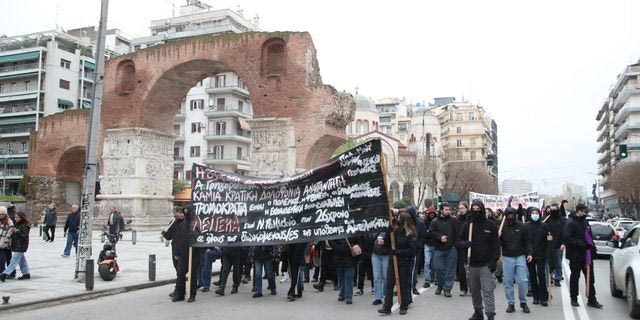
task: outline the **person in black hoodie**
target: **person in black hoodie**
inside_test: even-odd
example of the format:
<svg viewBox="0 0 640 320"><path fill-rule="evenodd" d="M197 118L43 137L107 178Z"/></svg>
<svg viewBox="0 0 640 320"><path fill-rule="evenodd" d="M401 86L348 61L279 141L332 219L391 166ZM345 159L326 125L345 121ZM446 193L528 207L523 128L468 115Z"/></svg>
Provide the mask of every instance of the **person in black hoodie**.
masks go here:
<svg viewBox="0 0 640 320"><path fill-rule="evenodd" d="M468 293L468 286L466 269L467 261L467 257L465 248L457 248L457 262L456 266L457 270L457 277L459 281L460 287L460 296L466 296ZM459 203L457 217L458 229L462 227L464 223L470 220L470 214L468 214L469 208L468 203L463 201Z"/></svg>
<svg viewBox="0 0 640 320"><path fill-rule="evenodd" d="M414 264L415 253L417 249L417 233L410 214L406 212L400 214L399 219L393 225L393 231L396 237L396 249L389 258L389 263L392 267L388 268L387 281L383 307L377 311L383 314L390 314L393 301L393 296L394 286L396 285L394 268L393 263L393 256L397 257L398 272L400 281L399 285L401 294L400 315L406 314L410 300L406 298L411 296L411 270Z"/></svg>
<svg viewBox="0 0 640 320"><path fill-rule="evenodd" d="M374 290L375 300L373 301L373 305L377 305L382 304L382 298L383 298L386 286L386 277L388 272L389 260L389 256L391 253L389 238L387 232L381 232L376 235L372 250L372 263L374 279Z"/></svg>
<svg viewBox="0 0 640 320"><path fill-rule="evenodd" d="M493 320L495 316L495 300L494 291L496 287L496 281L493 273L497 270L497 261L500 256L500 249L498 237L498 229L496 224L486 218L484 204L478 200L472 201L471 210L472 219L464 223L458 234L458 246L461 248L470 248L468 281L473 303L474 313L469 320L480 320L484 319L483 308L489 320ZM469 241L469 235L471 235L471 241Z"/></svg>
<svg viewBox="0 0 640 320"><path fill-rule="evenodd" d="M13 253L9 266L0 275L0 281L4 282L15 270L19 265L22 276L17 279L20 280L25 280L30 279L30 274L25 254L29 246L29 233L32 226L31 222L26 217L24 213L20 212L15 215L15 224L12 228L11 243L11 249Z"/></svg>
<svg viewBox="0 0 640 320"><path fill-rule="evenodd" d="M416 237L417 245L416 255L414 258L414 265L412 266L411 285L411 292L416 295L420 295L416 288L418 271L421 267L417 265L418 260L419 251L423 251L422 249L426 241L427 235L427 229L425 223L422 219L418 218L416 209L413 205L405 208L405 212L409 213L411 216L417 233ZM412 297L410 297L410 301L412 301Z"/></svg>
<svg viewBox="0 0 640 320"><path fill-rule="evenodd" d="M175 214L174 220L169 226L166 230L162 231L161 234L166 240L171 240L171 253L173 266L176 271L176 277L178 277L178 273L179 257L177 251L176 230L180 229L180 225L185 222L185 215L186 209L179 209ZM173 292L169 294L169 297L173 298L177 290L177 281Z"/></svg>
<svg viewBox="0 0 640 320"><path fill-rule="evenodd" d="M71 208L71 213L67 216L64 228L63 230L66 237L67 237L67 241L62 257L68 258L70 256L71 246L75 247L77 253L78 233L80 222L79 208L77 204L73 204Z"/></svg>
<svg viewBox="0 0 640 320"><path fill-rule="evenodd" d="M333 263L336 268L338 281L339 293L338 301L346 301L346 304L352 304L353 292L353 280L354 270L357 263L357 257L352 254L351 247L355 245L359 245L357 239L354 238L350 239L338 239L329 241L330 245L333 249L334 253Z"/></svg>
<svg viewBox="0 0 640 320"><path fill-rule="evenodd" d="M189 252L190 248L189 239L189 235L193 213L185 209L183 211L185 221L177 225L171 239L164 237L176 243L176 252L178 269L176 283L176 290L172 300L173 302L182 301L185 299L186 289L185 283L189 272ZM201 251L197 248L192 248L192 262L191 266L192 274L188 275L191 279L190 284L190 293L187 302L191 302L195 301L197 289L197 273L199 269Z"/></svg>
<svg viewBox="0 0 640 320"><path fill-rule="evenodd" d="M451 217L450 206L448 203L443 203L442 208L441 215L435 220L431 222L429 229L429 233L435 244L434 262L436 271L437 288L434 294L439 295L444 291L444 297L451 297L451 292L455 279L457 260L457 250L454 244L457 237L458 225L457 220Z"/></svg>
<svg viewBox="0 0 640 320"><path fill-rule="evenodd" d="M546 266L549 243L553 240L547 225L541 222L541 214L538 208L531 209L531 221L526 224L528 240L533 251L532 253L533 259L527 265L529 273L529 280L531 284L534 305L539 304L545 307L548 306L548 294L546 280Z"/></svg>
<svg viewBox="0 0 640 320"><path fill-rule="evenodd" d="M425 221L425 227L427 230L427 234L424 246L424 277L425 281L422 288L430 288L432 280L435 280L435 277L432 277L431 269L433 265L433 258L435 250L434 246L435 244L428 231L431 223L436 219L436 210L434 206L430 206L427 211L427 217Z"/></svg>
<svg viewBox="0 0 640 320"><path fill-rule="evenodd" d="M597 254L590 225L586 220L588 209L584 204L577 204L575 214L570 217L564 227L563 234L563 242L566 246L566 257L570 262L569 264L571 273L570 278L570 294L572 306L580 306L577 299L580 274L581 272L586 274L586 269L588 265L591 269L590 283L588 301L587 305L596 308L604 307L596 300L596 291L594 285L593 257Z"/></svg>
<svg viewBox="0 0 640 320"><path fill-rule="evenodd" d="M45 214L43 231L45 234L45 242L53 242L55 237L55 229L57 221L57 213L54 202L49 205L48 211ZM48 232L51 231L51 234Z"/></svg>
<svg viewBox="0 0 640 320"><path fill-rule="evenodd" d="M552 244L552 252L550 258L556 260L549 261L550 271L553 275L554 286L560 287L560 283L563 279L562 263L563 257L563 251L565 250L565 246L562 242L563 238L563 230L567 220L562 214L557 204L552 204L549 208L549 216L545 220L553 238ZM564 204L563 200L562 204Z"/></svg>
<svg viewBox="0 0 640 320"><path fill-rule="evenodd" d="M298 283L300 278L300 270L301 266L305 263L305 252L310 243L298 243L290 244L286 245L286 252L289 277L291 281L289 290L287 296L288 301L293 301L298 298L302 298L302 292L304 288L303 283Z"/></svg>
<svg viewBox="0 0 640 320"><path fill-rule="evenodd" d="M525 313L529 313L530 309L527 305L527 293L528 289L527 270L527 263L532 261L532 251L525 226L522 222L517 219L517 211L513 208L508 208L505 212L506 221L504 225L500 240L502 248L502 253L504 280L504 288L508 306L506 312L509 313L515 312L515 307L514 282L518 283L520 306Z"/></svg>
<svg viewBox="0 0 640 320"><path fill-rule="evenodd" d="M214 292L221 296L225 296L225 290L229 274L233 267L232 276L232 287L231 294L236 294L241 281L241 265L243 261L243 249L240 247L232 247L228 246L222 248L222 269L220 273L220 287Z"/></svg>

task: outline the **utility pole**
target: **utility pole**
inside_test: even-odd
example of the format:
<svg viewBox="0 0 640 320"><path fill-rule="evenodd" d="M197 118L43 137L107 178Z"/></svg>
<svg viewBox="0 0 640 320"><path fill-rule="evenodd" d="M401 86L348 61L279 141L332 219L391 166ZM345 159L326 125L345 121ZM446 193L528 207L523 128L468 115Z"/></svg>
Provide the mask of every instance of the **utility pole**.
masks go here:
<svg viewBox="0 0 640 320"><path fill-rule="evenodd" d="M104 76L104 64L106 28L109 0L101 0L101 12L98 32L96 52L96 72L94 75L94 82L91 115L90 113L89 132L84 170L83 193L80 208L80 226L78 238L78 250L76 256L75 278L78 279L80 274L83 276L79 279L85 279L84 274L86 270L86 260L91 258L92 250L92 237L95 191L96 181L98 176L97 159L99 143L98 139L100 126L100 120L102 93Z"/></svg>

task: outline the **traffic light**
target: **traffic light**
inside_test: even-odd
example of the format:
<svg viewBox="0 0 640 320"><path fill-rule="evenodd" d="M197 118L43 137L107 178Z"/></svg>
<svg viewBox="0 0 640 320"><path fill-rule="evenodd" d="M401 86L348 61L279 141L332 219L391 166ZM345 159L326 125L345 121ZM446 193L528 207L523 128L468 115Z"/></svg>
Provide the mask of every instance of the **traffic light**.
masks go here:
<svg viewBox="0 0 640 320"><path fill-rule="evenodd" d="M627 150L627 145L625 144L620 144L619 147L619 155L620 159L624 159L627 158L628 155Z"/></svg>

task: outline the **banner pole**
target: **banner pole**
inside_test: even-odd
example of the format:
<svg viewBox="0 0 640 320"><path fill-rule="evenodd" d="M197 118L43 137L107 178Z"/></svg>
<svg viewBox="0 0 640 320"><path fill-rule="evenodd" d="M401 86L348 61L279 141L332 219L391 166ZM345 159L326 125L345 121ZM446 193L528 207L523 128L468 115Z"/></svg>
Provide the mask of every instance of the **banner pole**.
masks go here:
<svg viewBox="0 0 640 320"><path fill-rule="evenodd" d="M393 220L391 209L392 205L392 199L389 195L389 190L387 190L387 175L386 162L384 154L381 147L380 155L381 159L381 169L383 177L383 181L387 195L388 205L387 211L388 211L390 227ZM392 254L392 259L395 281L397 289L398 304L402 305L402 293L400 282L397 256ZM396 249L395 235L391 227L390 236L391 248L394 253Z"/></svg>
<svg viewBox="0 0 640 320"><path fill-rule="evenodd" d="M192 264L193 248L191 245L189 248L188 268L188 272L189 276L188 278L186 291L187 289L189 293L188 295L190 299L192 296L191 289L190 291L192 280L193 282L193 271Z"/></svg>

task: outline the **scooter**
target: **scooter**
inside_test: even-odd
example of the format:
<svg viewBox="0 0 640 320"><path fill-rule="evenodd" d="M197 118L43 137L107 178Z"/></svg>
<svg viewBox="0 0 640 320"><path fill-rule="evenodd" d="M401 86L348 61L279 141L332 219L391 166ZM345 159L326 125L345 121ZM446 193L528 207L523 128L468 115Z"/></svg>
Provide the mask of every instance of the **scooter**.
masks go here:
<svg viewBox="0 0 640 320"><path fill-rule="evenodd" d="M106 281L112 281L116 276L119 270L119 266L117 260L116 248L116 244L122 237L122 232L118 232L118 234L113 234L109 232L108 226L104 226L102 235L106 237L106 240L102 250L99 255L98 260L98 271L102 279ZM130 224L132 220L128 220L125 224Z"/></svg>

